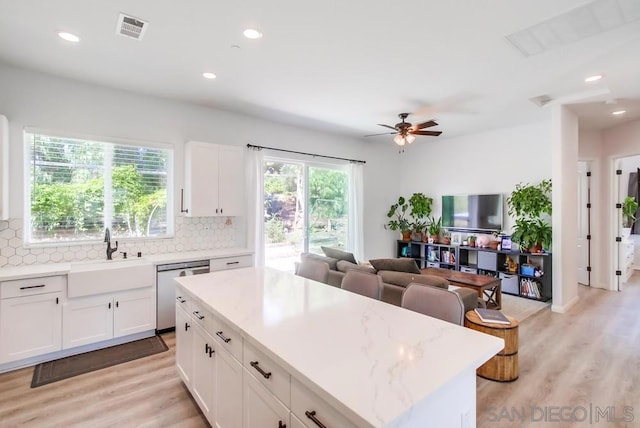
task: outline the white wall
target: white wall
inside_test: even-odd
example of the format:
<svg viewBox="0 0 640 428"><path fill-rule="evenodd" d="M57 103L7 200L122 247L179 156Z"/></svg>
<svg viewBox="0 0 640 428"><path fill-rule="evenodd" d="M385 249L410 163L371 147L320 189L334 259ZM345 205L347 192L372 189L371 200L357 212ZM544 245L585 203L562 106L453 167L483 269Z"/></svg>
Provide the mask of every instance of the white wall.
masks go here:
<svg viewBox="0 0 640 428"><path fill-rule="evenodd" d="M396 156L393 145L350 138L288 126L255 118L181 102L157 98L59 78L6 65L0 64L0 113L8 116L10 132L10 218L21 218L23 213L23 130L25 126L90 135L112 137L134 140L169 143L175 147L175 201L184 182L184 141L193 140L243 146L247 143L349 158L367 160L364 172L365 190L365 246L367 258L391 254L391 246L380 230L385 218L389 198L396 194L397 183Z"/></svg>
<svg viewBox="0 0 640 428"><path fill-rule="evenodd" d="M542 180L551 178L551 144L549 123L545 122L448 139L440 139L418 138L416 143L406 149L402 163L402 170L400 192L408 197L414 192L422 192L434 199L434 215L436 219L441 213L441 195L500 193L505 194L505 221L504 230L509 231L513 223L506 213L506 199L519 182L528 182L534 185Z"/></svg>

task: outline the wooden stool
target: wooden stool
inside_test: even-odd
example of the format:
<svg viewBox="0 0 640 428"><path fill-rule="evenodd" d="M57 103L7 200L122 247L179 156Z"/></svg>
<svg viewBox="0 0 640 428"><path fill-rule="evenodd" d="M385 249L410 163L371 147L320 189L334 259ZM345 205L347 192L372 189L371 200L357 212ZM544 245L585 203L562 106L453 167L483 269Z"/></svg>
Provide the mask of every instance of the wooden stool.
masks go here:
<svg viewBox="0 0 640 428"><path fill-rule="evenodd" d="M512 324L484 323L474 311L468 311L465 315L464 326L474 330L498 337L503 339L505 343L504 349L493 357L488 361L477 369L477 375L486 379L504 382L514 381L519 377L518 356L518 328L519 324L517 320L511 317L507 317Z"/></svg>

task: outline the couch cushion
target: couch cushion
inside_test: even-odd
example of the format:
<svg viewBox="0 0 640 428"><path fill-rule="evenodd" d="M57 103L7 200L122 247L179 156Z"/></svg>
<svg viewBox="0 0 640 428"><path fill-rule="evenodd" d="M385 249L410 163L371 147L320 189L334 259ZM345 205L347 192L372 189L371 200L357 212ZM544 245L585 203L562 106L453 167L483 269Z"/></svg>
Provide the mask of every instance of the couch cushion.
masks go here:
<svg viewBox="0 0 640 428"><path fill-rule="evenodd" d="M448 288L449 283L446 279L431 275L425 275L402 272L390 271L378 271L377 274L381 276L384 283L394 284L405 287L410 283L414 282L421 284L434 286L442 288Z"/></svg>
<svg viewBox="0 0 640 428"><path fill-rule="evenodd" d="M355 264L351 262L344 260L339 260L337 263L337 269L342 272L346 273L349 270L355 270L363 272L372 273L375 275L376 271L373 267L369 266Z"/></svg>
<svg viewBox="0 0 640 428"><path fill-rule="evenodd" d="M419 274L421 273L419 267L414 259L404 258L389 258L387 259L380 259L370 260L370 264L377 270L404 272Z"/></svg>
<svg viewBox="0 0 640 428"><path fill-rule="evenodd" d="M338 260L337 259L321 255L310 253L302 253L301 255L301 259L305 259L306 258L308 259L322 261L328 263L329 265L330 270L332 270L336 271L337 269L337 264Z"/></svg>
<svg viewBox="0 0 640 428"><path fill-rule="evenodd" d="M352 263L357 265L357 262L353 254L339 249L321 246L321 248L325 256L339 260L344 260Z"/></svg>

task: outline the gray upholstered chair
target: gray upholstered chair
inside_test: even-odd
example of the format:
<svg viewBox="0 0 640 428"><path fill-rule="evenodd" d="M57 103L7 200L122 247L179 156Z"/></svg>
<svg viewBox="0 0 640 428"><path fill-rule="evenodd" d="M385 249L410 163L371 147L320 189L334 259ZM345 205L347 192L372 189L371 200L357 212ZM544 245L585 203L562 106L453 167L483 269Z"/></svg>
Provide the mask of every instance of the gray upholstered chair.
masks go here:
<svg viewBox="0 0 640 428"><path fill-rule="evenodd" d="M342 281L341 288L364 296L380 300L382 296L383 287L382 278L376 274L358 271L356 270L348 270L345 275Z"/></svg>
<svg viewBox="0 0 640 428"><path fill-rule="evenodd" d="M465 312L464 305L458 293L437 287L415 283L411 283L407 287L402 296L401 307L459 325L463 325Z"/></svg>
<svg viewBox="0 0 640 428"><path fill-rule="evenodd" d="M308 259L303 259L300 263L296 272L296 275L309 279L324 283L328 283L329 271L329 264L321 261Z"/></svg>

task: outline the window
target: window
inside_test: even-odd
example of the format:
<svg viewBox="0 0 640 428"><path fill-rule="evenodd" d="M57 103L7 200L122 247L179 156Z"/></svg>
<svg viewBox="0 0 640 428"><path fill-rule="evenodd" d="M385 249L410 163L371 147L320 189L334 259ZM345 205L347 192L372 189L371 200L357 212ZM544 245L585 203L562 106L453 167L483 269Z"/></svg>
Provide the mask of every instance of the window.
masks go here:
<svg viewBox="0 0 640 428"><path fill-rule="evenodd" d="M106 227L110 227L112 237L126 238L131 237L167 237L173 234L173 221L169 195L173 194L169 186L172 164L172 151L163 148L62 137L26 132L26 158L29 164L25 171L28 193L25 205L25 243L64 243L102 239Z"/></svg>
<svg viewBox="0 0 640 428"><path fill-rule="evenodd" d="M264 165L265 249L265 265L284 270L293 270L294 262L300 260L300 253L307 252L322 254L321 246L349 249L348 235L349 225L348 215L349 211L349 175L346 167L341 165L322 165L275 159L265 159Z"/></svg>

